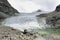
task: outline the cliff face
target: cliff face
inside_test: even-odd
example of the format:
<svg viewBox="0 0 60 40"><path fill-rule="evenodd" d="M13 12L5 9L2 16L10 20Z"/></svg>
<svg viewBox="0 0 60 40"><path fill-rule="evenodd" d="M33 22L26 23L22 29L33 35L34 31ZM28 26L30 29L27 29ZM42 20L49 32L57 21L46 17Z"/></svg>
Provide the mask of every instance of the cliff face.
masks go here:
<svg viewBox="0 0 60 40"><path fill-rule="evenodd" d="M10 17L8 16L16 15L14 14L19 12L11 6L8 2L7 0L0 0L0 19L3 18Z"/></svg>
<svg viewBox="0 0 60 40"><path fill-rule="evenodd" d="M37 19L38 20L38 22L41 21L41 23L39 23L41 27L41 25L44 25L43 28L58 28L59 29L60 28L60 5L59 5L56 7L56 10L52 12L49 13L46 13L46 14L41 14L37 16L39 19ZM40 18L41 20L39 20ZM44 20L43 22L42 20ZM42 22L43 24L41 24ZM45 22L44 22L45 21Z"/></svg>

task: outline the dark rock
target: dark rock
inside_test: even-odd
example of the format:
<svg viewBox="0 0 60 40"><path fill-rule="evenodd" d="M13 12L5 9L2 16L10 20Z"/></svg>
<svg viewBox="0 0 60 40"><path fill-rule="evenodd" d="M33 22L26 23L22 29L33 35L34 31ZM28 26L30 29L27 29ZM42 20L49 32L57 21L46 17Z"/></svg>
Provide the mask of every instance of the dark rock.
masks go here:
<svg viewBox="0 0 60 40"><path fill-rule="evenodd" d="M0 0L0 18L4 18L14 15L16 15L14 14L19 12L11 6L8 2L7 0Z"/></svg>
<svg viewBox="0 0 60 40"><path fill-rule="evenodd" d="M60 12L60 5L57 6L55 11Z"/></svg>
<svg viewBox="0 0 60 40"><path fill-rule="evenodd" d="M28 33L26 29L25 29L23 33L23 34L27 34Z"/></svg>
<svg viewBox="0 0 60 40"><path fill-rule="evenodd" d="M9 16L2 12L0 12L0 19L5 19L3 18L9 17Z"/></svg>
<svg viewBox="0 0 60 40"><path fill-rule="evenodd" d="M39 9L33 12L31 13L36 13L43 12L43 11Z"/></svg>
<svg viewBox="0 0 60 40"><path fill-rule="evenodd" d="M39 15L35 16L37 17L47 17L49 15L47 14L41 14Z"/></svg>
<svg viewBox="0 0 60 40"><path fill-rule="evenodd" d="M29 36L34 34L30 32L29 32L25 29L23 33L24 34Z"/></svg>
<svg viewBox="0 0 60 40"><path fill-rule="evenodd" d="M41 10L37 10L36 12L41 12Z"/></svg>

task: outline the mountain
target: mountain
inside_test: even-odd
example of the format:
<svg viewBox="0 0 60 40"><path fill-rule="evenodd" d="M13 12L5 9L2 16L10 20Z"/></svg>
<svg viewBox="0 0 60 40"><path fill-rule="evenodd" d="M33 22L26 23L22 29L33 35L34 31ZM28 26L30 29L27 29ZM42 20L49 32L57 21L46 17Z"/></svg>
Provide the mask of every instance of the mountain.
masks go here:
<svg viewBox="0 0 60 40"><path fill-rule="evenodd" d="M38 20L37 18L39 24L41 25L39 26L43 25L42 28L51 28L60 29L60 5L58 5L55 10L56 11L51 12L38 15L37 16Z"/></svg>
<svg viewBox="0 0 60 40"><path fill-rule="evenodd" d="M8 2L7 0L0 0L0 19L3 18L1 19L14 15L16 15L14 14L19 12L11 6Z"/></svg>
<svg viewBox="0 0 60 40"><path fill-rule="evenodd" d="M60 5L58 5L55 10L55 11L60 12Z"/></svg>

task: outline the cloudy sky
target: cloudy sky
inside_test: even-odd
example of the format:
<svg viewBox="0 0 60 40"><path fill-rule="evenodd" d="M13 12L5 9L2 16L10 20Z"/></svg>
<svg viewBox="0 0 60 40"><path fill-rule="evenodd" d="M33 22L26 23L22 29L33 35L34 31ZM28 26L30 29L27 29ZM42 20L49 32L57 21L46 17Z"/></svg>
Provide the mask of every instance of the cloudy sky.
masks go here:
<svg viewBox="0 0 60 40"><path fill-rule="evenodd" d="M60 0L8 0L9 3L16 9L20 12L25 12L29 13L37 10L40 9L44 11L51 11L55 10L56 7L59 3L60 5Z"/></svg>

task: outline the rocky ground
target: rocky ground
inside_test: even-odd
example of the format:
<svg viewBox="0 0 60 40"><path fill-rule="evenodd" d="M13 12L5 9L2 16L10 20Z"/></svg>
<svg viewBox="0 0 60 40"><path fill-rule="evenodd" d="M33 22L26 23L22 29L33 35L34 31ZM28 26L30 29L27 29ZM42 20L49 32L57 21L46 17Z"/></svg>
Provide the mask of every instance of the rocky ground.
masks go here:
<svg viewBox="0 0 60 40"><path fill-rule="evenodd" d="M24 32L18 30L13 28L4 26L0 26L0 40L60 40L60 35L48 34L40 34L32 32L27 32L27 30L24 30Z"/></svg>
<svg viewBox="0 0 60 40"><path fill-rule="evenodd" d="M22 32L18 30L14 29L10 27L4 27L6 26L2 27L4 26L0 27L0 40L33 40L37 38L38 36L39 35L28 32Z"/></svg>

